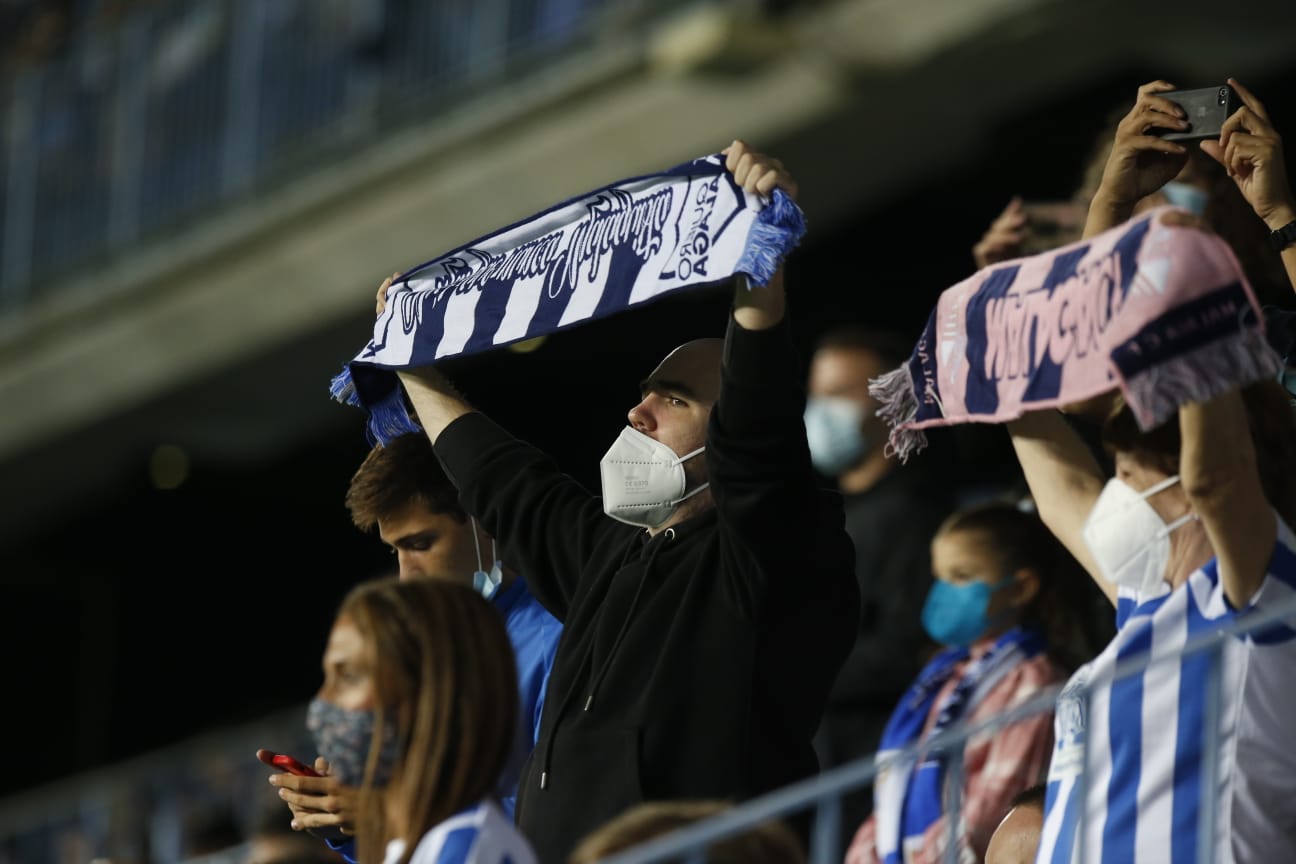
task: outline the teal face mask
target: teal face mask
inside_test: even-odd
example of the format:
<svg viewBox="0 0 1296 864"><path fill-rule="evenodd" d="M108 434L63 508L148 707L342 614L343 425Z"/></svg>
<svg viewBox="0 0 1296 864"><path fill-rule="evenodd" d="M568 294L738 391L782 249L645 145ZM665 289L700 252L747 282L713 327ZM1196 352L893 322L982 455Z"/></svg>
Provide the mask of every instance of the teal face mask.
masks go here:
<svg viewBox="0 0 1296 864"><path fill-rule="evenodd" d="M956 585L939 579L934 582L927 596L922 612L922 622L929 635L940 644L951 647L967 648L983 633L1003 618L1003 613L992 621L986 616L992 594L1012 583L1012 577L1008 577L993 585L980 581L971 581L962 585Z"/></svg>

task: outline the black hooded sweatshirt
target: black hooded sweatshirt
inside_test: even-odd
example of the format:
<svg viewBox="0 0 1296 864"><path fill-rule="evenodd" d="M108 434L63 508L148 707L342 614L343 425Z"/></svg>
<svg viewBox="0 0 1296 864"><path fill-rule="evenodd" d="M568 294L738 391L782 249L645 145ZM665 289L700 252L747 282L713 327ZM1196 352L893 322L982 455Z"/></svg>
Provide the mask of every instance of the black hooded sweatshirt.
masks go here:
<svg viewBox="0 0 1296 864"><path fill-rule="evenodd" d="M461 503L501 543L502 558L524 575L537 599L564 623L542 715L540 737L519 782L517 821L543 864L563 864L584 835L638 802L668 799L745 799L809 776L818 770L812 742L833 683L854 641L860 605L840 496L819 487L810 463L803 422L804 381L786 322L764 331L745 331L730 318L719 395L709 418L705 455L715 507L650 538L645 530L606 517L600 501L535 448L518 441L478 412L455 419L437 439L435 451L460 492Z"/></svg>

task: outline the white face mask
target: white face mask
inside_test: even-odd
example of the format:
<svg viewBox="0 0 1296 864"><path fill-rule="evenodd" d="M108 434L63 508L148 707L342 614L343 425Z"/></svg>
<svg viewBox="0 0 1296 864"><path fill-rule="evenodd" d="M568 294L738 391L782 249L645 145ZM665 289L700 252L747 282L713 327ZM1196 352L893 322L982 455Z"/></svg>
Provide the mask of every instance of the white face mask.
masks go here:
<svg viewBox="0 0 1296 864"><path fill-rule="evenodd" d="M610 516L625 523L650 528L658 527L673 514L680 503L707 488L706 482L685 494L686 479L683 465L685 461L704 451L704 446L680 457L668 446L627 426L601 459L600 466L604 510Z"/></svg>
<svg viewBox="0 0 1296 864"><path fill-rule="evenodd" d="M1145 596L1157 593L1163 583L1170 553L1170 533L1195 517L1190 512L1167 525L1146 500L1179 481L1177 474L1139 493L1116 477L1109 480L1090 513L1083 530L1083 537L1105 580Z"/></svg>

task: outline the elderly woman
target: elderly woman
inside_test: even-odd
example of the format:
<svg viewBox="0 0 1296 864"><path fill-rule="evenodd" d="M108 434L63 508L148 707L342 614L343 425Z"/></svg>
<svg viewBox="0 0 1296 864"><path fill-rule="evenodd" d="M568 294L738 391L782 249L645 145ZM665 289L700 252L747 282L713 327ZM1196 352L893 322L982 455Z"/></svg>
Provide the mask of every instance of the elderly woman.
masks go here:
<svg viewBox="0 0 1296 864"><path fill-rule="evenodd" d="M1063 413L1034 412L1008 424L1014 447L1044 523L1084 566L1116 607L1118 634L1101 654L1072 677L1059 701L1038 861L1132 862L1173 861L1263 862L1296 860L1296 676L1296 617L1243 636L1225 635L1207 651L1185 652L1185 645L1232 625L1236 618L1296 604L1296 540L1290 527L1296 517L1296 424L1286 392L1274 381L1261 381L1179 409L1178 416L1154 430L1140 430L1129 409L1113 396L1070 409L1101 420L1103 444L1114 461L1115 476L1108 478ZM1176 105L1161 94L1174 88L1164 81L1142 86L1136 104L1120 124L1100 187L1090 206L1087 237L1127 220L1139 204L1178 172L1187 156L1185 146L1159 137L1150 130L1187 128ZM1263 108L1240 86L1248 106L1226 124L1226 135L1248 136ZM1116 675L1118 666L1135 659L1155 661L1134 675ZM1210 141L1201 148L1221 158L1230 143ZM1203 822L1215 828L1208 840L1199 829ZM1206 746L1212 732L1219 747L1213 754ZM1218 681L1218 702L1212 701L1212 681Z"/></svg>

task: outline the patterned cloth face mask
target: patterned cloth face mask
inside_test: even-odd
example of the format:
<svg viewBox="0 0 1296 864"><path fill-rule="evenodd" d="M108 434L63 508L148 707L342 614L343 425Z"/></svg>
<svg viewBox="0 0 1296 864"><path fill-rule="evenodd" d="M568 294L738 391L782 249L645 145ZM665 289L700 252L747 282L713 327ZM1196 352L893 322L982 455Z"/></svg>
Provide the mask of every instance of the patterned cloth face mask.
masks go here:
<svg viewBox="0 0 1296 864"><path fill-rule="evenodd" d="M330 773L346 786L359 787L362 783L376 723L375 711L344 709L318 697L309 704L306 726L314 739L317 753L328 760ZM390 781L400 750L395 723L388 717L384 725L378 762L375 768L374 787L383 787Z"/></svg>

